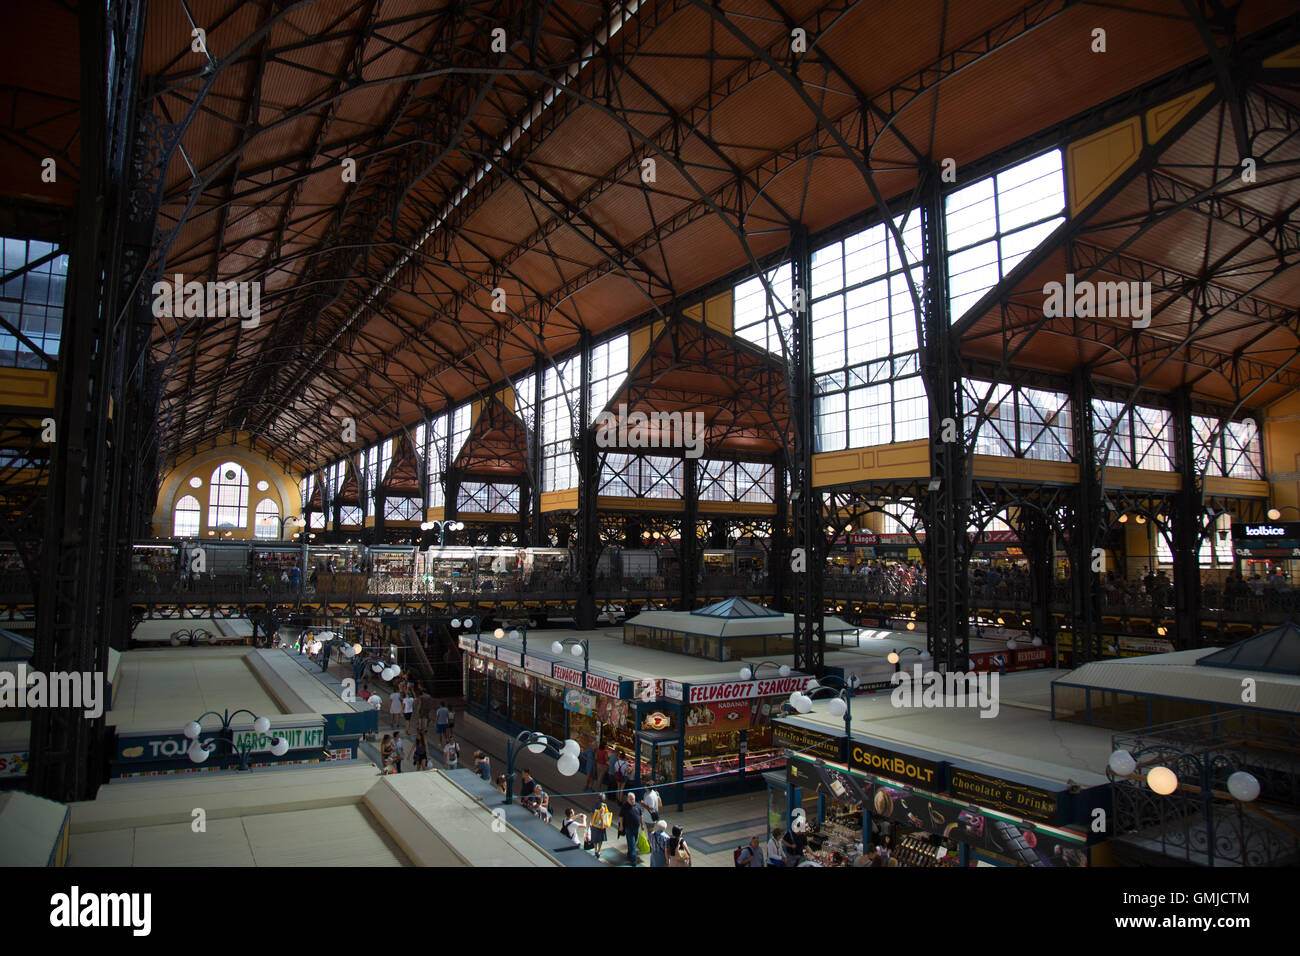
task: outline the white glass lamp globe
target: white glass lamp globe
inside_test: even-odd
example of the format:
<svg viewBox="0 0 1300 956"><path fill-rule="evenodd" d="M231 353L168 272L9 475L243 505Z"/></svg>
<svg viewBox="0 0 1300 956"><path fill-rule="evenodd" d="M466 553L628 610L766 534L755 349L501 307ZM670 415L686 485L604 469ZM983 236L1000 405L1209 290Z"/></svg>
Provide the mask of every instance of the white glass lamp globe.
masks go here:
<svg viewBox="0 0 1300 956"><path fill-rule="evenodd" d="M828 705L828 709L831 715L837 718L843 717L848 707L843 700L839 698L835 698L830 701Z"/></svg>
<svg viewBox="0 0 1300 956"><path fill-rule="evenodd" d="M546 748L546 743L545 739L539 736L535 736L526 746L529 751L534 754L541 754Z"/></svg>
<svg viewBox="0 0 1300 956"><path fill-rule="evenodd" d="M1044 643L1042 638L1036 635L1031 642L1033 647L1041 647Z"/></svg>
<svg viewBox="0 0 1300 956"><path fill-rule="evenodd" d="M579 766L579 761L576 755L568 753L563 753L557 761L557 768L562 775L566 776L572 776L577 773Z"/></svg>
<svg viewBox="0 0 1300 956"><path fill-rule="evenodd" d="M187 749L187 754L190 760L195 763L201 763L205 762L209 755L209 751L205 748L196 740Z"/></svg>
<svg viewBox="0 0 1300 956"><path fill-rule="evenodd" d="M1125 777L1132 775L1136 769L1136 761L1128 751L1122 750L1116 750L1109 759L1108 765L1112 772L1118 776Z"/></svg>
<svg viewBox="0 0 1300 956"><path fill-rule="evenodd" d="M289 749L288 741L284 738L280 737L275 737L271 746L271 753L276 756L283 756Z"/></svg>
<svg viewBox="0 0 1300 956"><path fill-rule="evenodd" d="M497 640L501 640L505 638L505 631L499 627L494 630L493 635Z"/></svg>
<svg viewBox="0 0 1300 956"><path fill-rule="evenodd" d="M1167 767L1157 766L1148 772L1146 780L1149 787L1156 793L1162 795L1170 795L1178 789L1178 779L1175 773Z"/></svg>
<svg viewBox="0 0 1300 956"><path fill-rule="evenodd" d="M578 741L571 739L567 739L564 744L562 752L568 754L574 755L575 757L579 755L581 749Z"/></svg>
<svg viewBox="0 0 1300 956"><path fill-rule="evenodd" d="M1240 802L1252 802L1258 798L1261 788L1258 779L1251 774L1243 771L1236 771L1227 778L1227 787L1232 796Z"/></svg>
<svg viewBox="0 0 1300 956"><path fill-rule="evenodd" d="M520 632L516 629L511 629L508 636L512 641L519 640L520 636Z"/></svg>
<svg viewBox="0 0 1300 956"><path fill-rule="evenodd" d="M582 657L584 652L583 647L579 644L574 644L571 648L571 652L573 656L578 657Z"/></svg>
<svg viewBox="0 0 1300 956"><path fill-rule="evenodd" d="M740 680L750 680L754 674L749 666L741 666L739 673Z"/></svg>
<svg viewBox="0 0 1300 956"><path fill-rule="evenodd" d="M563 645L559 640L552 642L551 648L552 652L556 654L563 654Z"/></svg>
<svg viewBox="0 0 1300 956"><path fill-rule="evenodd" d="M199 735L201 731L201 727L199 723L195 721L191 721L185 725L184 734L188 739L195 740Z"/></svg>
<svg viewBox="0 0 1300 956"><path fill-rule="evenodd" d="M790 673L790 668L786 665L780 665L778 672L779 676L783 678L788 677Z"/></svg>
<svg viewBox="0 0 1300 956"><path fill-rule="evenodd" d="M264 734L270 729L270 719L264 716L262 716L255 719L254 724L254 729L257 733Z"/></svg>
<svg viewBox="0 0 1300 956"><path fill-rule="evenodd" d="M372 664L372 673L379 674L384 669L381 663L375 662L377 663Z"/></svg>
<svg viewBox="0 0 1300 956"><path fill-rule="evenodd" d="M458 618L453 618L450 625L454 628L460 628L461 624L461 620Z"/></svg>
<svg viewBox="0 0 1300 956"><path fill-rule="evenodd" d="M890 664L898 664L900 660L900 655L896 651L892 651L887 655L887 659Z"/></svg>
<svg viewBox="0 0 1300 956"><path fill-rule="evenodd" d="M1014 638L1007 639L1006 645L1009 650L1013 650L1016 649L1017 643Z"/></svg>

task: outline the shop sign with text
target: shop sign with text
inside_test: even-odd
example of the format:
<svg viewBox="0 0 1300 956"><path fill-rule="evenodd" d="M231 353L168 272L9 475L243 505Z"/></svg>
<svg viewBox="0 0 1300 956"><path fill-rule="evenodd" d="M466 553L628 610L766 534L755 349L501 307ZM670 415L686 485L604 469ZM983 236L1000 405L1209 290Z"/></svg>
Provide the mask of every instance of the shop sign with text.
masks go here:
<svg viewBox="0 0 1300 956"><path fill-rule="evenodd" d="M806 689L812 678L807 676L775 678L702 684L691 684L688 698L691 703L721 702L771 696L786 695Z"/></svg>
<svg viewBox="0 0 1300 956"><path fill-rule="evenodd" d="M583 671L556 663L552 664L552 677L557 680L568 685L579 688L583 688Z"/></svg>
<svg viewBox="0 0 1300 956"><path fill-rule="evenodd" d="M458 645L461 650L473 653L476 649L476 641L474 637L462 634L458 639Z"/></svg>
<svg viewBox="0 0 1300 956"><path fill-rule="evenodd" d="M954 797L969 801L983 807L1004 812L1050 824L1058 822L1060 813L1059 794L1033 787L954 768L949 772L949 791Z"/></svg>
<svg viewBox="0 0 1300 956"><path fill-rule="evenodd" d="M527 670L548 677L552 677L552 662L529 654L525 659L524 665Z"/></svg>
<svg viewBox="0 0 1300 956"><path fill-rule="evenodd" d="M664 682L664 697L672 700L679 701L683 701L683 683L669 680Z"/></svg>
<svg viewBox="0 0 1300 956"><path fill-rule="evenodd" d="M522 655L520 652L498 647L496 650L496 657L499 661L516 666L522 666Z"/></svg>
<svg viewBox="0 0 1300 956"><path fill-rule="evenodd" d="M849 764L852 768L906 783L933 789L941 780L941 764L921 758L867 745L853 740L849 746Z"/></svg>
<svg viewBox="0 0 1300 956"><path fill-rule="evenodd" d="M773 724L772 737L773 747L784 748L803 754L842 762L844 758L845 741L843 737L826 734L778 721Z"/></svg>
<svg viewBox="0 0 1300 956"><path fill-rule="evenodd" d="M617 699L620 695L620 681L589 672L586 676L586 690Z"/></svg>

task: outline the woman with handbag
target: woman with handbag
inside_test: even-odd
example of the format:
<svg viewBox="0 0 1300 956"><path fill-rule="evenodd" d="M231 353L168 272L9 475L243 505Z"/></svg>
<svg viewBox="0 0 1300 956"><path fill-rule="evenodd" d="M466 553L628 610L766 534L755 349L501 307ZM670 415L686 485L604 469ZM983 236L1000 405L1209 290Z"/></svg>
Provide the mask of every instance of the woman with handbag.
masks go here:
<svg viewBox="0 0 1300 956"><path fill-rule="evenodd" d="M668 867L691 867L691 855L683 836L683 830L681 826L673 826L671 836L668 841L667 847Z"/></svg>

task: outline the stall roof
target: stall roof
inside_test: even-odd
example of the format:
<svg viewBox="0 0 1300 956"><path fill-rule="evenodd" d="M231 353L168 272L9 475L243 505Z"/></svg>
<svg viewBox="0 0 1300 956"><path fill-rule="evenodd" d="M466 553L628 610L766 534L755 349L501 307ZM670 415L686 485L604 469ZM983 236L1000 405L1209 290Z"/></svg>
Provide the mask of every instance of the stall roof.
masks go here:
<svg viewBox="0 0 1300 956"><path fill-rule="evenodd" d="M1242 707L1242 668L1238 666L1204 666L1201 659L1221 653L1220 649L1205 648L1192 650L1088 663L1055 681L1060 686L1078 687ZM1253 669L1250 673L1255 681L1256 700L1251 706L1255 709L1295 714L1300 712L1300 676Z"/></svg>
<svg viewBox="0 0 1300 956"><path fill-rule="evenodd" d="M1111 731L1096 727L1050 720L1050 682L1065 673L1061 669L1012 673L1000 678L999 708L996 718L982 718L974 708L895 708L888 692L856 697L853 702L851 734L903 752L927 752L964 765L979 764L1015 775L1024 775L1065 783L1074 782L1086 787L1106 785L1105 768L1112 750ZM799 716L802 722L828 734L843 735L844 719L830 715L826 701L815 700L813 712Z"/></svg>
<svg viewBox="0 0 1300 956"><path fill-rule="evenodd" d="M1273 628L1202 657L1196 661L1197 665L1245 670L1255 670L1300 677L1300 626L1290 620L1278 627Z"/></svg>
<svg viewBox="0 0 1300 956"><path fill-rule="evenodd" d="M764 612L760 615L739 613L730 615L724 613L702 614L697 611L645 611L625 621L623 626L638 625L687 634L724 638L738 638L758 636L791 636L794 630L794 615L772 612L746 601L745 603ZM824 618L824 629L827 634L851 632L859 629L838 617L828 616ZM720 604L731 604L735 598Z"/></svg>

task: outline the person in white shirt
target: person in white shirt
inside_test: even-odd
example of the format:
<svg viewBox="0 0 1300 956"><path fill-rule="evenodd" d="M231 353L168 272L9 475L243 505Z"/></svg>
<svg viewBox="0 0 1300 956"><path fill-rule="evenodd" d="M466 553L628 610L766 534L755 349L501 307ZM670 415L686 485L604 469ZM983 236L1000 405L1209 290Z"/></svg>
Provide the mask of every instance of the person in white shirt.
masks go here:
<svg viewBox="0 0 1300 956"><path fill-rule="evenodd" d="M448 739L443 748L444 758L444 767L448 770L456 769L458 765L459 746L454 739Z"/></svg>
<svg viewBox="0 0 1300 956"><path fill-rule="evenodd" d="M657 790L651 789L645 795L642 801L642 805L649 813L653 821L657 823L659 820L659 815L662 808L662 801L660 795Z"/></svg>
<svg viewBox="0 0 1300 956"><path fill-rule="evenodd" d="M414 714L414 707L415 699L409 689L403 699L403 716L405 720L408 734L411 732L411 724Z"/></svg>
<svg viewBox="0 0 1300 956"><path fill-rule="evenodd" d="M402 701L402 695L398 690L394 689L390 694L390 704L389 708L390 718L390 724L395 727L397 726L401 717L403 708Z"/></svg>
<svg viewBox="0 0 1300 956"><path fill-rule="evenodd" d="M782 841L782 829L776 828L771 831L771 836L768 841L766 850L768 866L784 866L786 856Z"/></svg>

